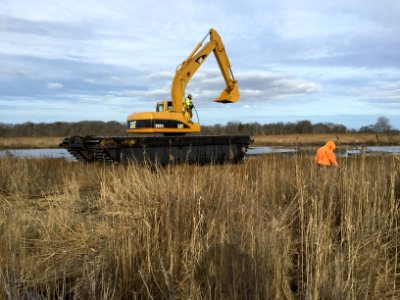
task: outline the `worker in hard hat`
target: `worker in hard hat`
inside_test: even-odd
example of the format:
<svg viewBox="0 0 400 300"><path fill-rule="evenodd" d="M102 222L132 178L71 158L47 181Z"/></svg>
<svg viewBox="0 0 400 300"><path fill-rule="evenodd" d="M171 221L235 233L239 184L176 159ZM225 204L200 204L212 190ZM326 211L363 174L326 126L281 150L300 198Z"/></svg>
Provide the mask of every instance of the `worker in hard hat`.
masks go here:
<svg viewBox="0 0 400 300"><path fill-rule="evenodd" d="M328 141L325 145L318 149L314 158L314 161L317 165L322 166L334 166L338 168L339 166L334 153L333 151L336 147L334 142L332 141Z"/></svg>
<svg viewBox="0 0 400 300"><path fill-rule="evenodd" d="M188 114L190 118L191 121L192 115L192 111L193 107L192 96L191 94L187 94L189 95L185 98L184 105L185 109Z"/></svg>

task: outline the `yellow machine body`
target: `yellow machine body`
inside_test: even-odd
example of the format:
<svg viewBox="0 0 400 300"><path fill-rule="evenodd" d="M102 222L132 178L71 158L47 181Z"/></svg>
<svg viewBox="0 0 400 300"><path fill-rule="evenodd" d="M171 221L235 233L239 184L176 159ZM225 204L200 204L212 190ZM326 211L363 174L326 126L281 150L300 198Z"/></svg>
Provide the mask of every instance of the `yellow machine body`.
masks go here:
<svg viewBox="0 0 400 300"><path fill-rule="evenodd" d="M133 133L151 133L174 134L183 134L200 132L200 127L199 123L192 123L187 112L175 112L172 108L172 101L164 101L162 102L158 102L156 106L156 112L150 112L134 113L128 116L128 132Z"/></svg>
<svg viewBox="0 0 400 300"><path fill-rule="evenodd" d="M221 103L233 103L239 100L240 95L237 82L234 78L224 46L220 37L214 29L210 29L206 36L195 48L187 58L178 67L174 76L171 89L171 101L164 101L156 103L156 112L149 112L133 113L128 116L128 133L152 133L173 134L180 135L188 133L195 133L200 132L200 124L193 122L183 105L186 86L190 80L211 52L213 51L226 84L226 86L220 94L214 101ZM203 42L209 35L211 40L202 47Z"/></svg>

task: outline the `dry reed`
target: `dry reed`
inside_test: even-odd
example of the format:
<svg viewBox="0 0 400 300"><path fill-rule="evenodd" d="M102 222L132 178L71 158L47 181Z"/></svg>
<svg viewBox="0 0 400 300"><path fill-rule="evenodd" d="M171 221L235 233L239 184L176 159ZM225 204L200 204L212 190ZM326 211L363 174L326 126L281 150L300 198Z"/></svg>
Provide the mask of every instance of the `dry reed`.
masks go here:
<svg viewBox="0 0 400 300"><path fill-rule="evenodd" d="M254 136L254 145L257 146L267 145L276 146L301 146L320 145L325 143L330 140L337 142L342 146L346 145L350 146L361 145L400 145L400 132L393 132L389 133L352 133L318 134L297 134L275 135L270 135Z"/></svg>
<svg viewBox="0 0 400 300"><path fill-rule="evenodd" d="M0 159L0 298L7 299L331 299L379 299L400 297L398 267L400 179L398 158L394 156L343 158L339 170L319 169L312 165L310 157L301 155L289 157L271 155L248 160L239 165L173 166L162 168L135 165L117 166L81 164L49 159L34 160L7 158Z"/></svg>
<svg viewBox="0 0 400 300"><path fill-rule="evenodd" d="M44 148L57 148L59 144L63 138L61 137L0 137L0 149L21 149Z"/></svg>

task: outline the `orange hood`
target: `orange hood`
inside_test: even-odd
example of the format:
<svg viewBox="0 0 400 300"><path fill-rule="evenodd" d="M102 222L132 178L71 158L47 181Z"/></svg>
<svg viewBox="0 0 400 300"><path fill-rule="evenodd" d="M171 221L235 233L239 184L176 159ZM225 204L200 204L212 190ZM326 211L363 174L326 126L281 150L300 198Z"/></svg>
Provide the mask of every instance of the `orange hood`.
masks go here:
<svg viewBox="0 0 400 300"><path fill-rule="evenodd" d="M332 141L328 141L325 146L327 146L329 149L334 150L336 147L335 143Z"/></svg>

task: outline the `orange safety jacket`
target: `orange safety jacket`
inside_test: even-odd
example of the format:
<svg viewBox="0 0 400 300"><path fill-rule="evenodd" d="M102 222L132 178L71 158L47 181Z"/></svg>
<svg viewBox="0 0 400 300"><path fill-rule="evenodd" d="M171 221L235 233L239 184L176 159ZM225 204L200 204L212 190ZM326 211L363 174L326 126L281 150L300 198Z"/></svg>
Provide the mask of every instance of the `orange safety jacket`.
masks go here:
<svg viewBox="0 0 400 300"><path fill-rule="evenodd" d="M324 146L318 149L316 154L314 158L314 162L319 165L329 166L334 165L334 166L339 167L339 165L336 159L335 155L333 151L336 147L333 141L328 141Z"/></svg>

